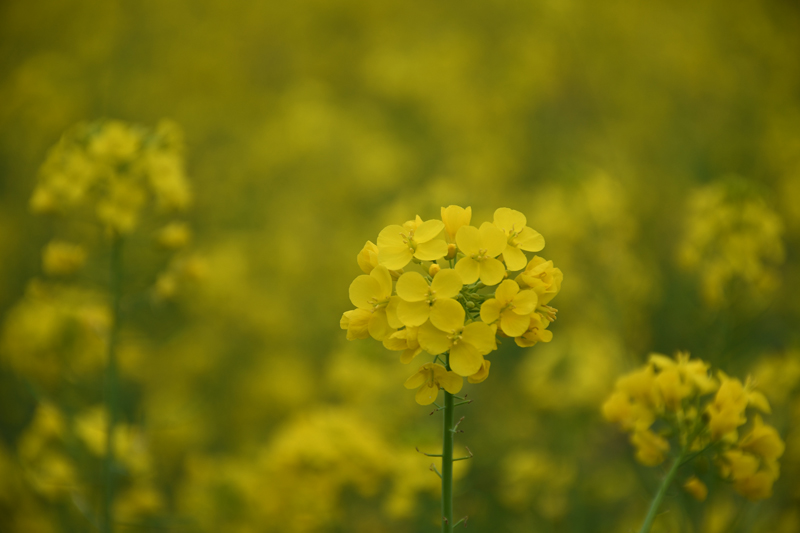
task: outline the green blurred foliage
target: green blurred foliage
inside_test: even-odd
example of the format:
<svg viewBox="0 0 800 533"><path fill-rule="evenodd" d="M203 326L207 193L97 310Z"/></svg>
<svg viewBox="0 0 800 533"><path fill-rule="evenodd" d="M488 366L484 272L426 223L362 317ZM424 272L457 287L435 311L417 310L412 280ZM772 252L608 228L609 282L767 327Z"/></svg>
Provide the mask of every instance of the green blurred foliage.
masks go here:
<svg viewBox="0 0 800 533"><path fill-rule="evenodd" d="M465 388L472 398L457 444L468 444L476 459L459 463L455 508L478 531L627 531L637 528L658 481L656 471L636 466L626 438L600 419L599 408L618 375L643 363L649 351L687 350L733 375L753 374L774 406L771 420L788 444L773 498L748 506L720 481L702 505L673 489L658 531L797 531L800 527L800 302L800 67L800 8L791 2L587 2L338 2L78 1L7 2L0 4L0 310L0 531L22 532L88 531L99 476L97 432L102 432L102 325L107 318L108 248L101 231L88 232L86 267L79 278L50 277L41 261L45 246L64 231L64 219L35 216L29 209L39 168L61 136L78 122L109 118L152 127L165 117L181 125L194 201L186 215L205 274L164 301L149 296L166 259L151 249L158 222L145 220L126 246L125 318L120 349L123 413L118 440L127 474L115 510L124 530L271 532L433 531L438 515L438 480L414 448L436 451L441 423L416 404L401 384L413 371L376 342L346 342L338 324L351 280L360 273L354 257L387 224L438 216L441 205L471 205L479 222L503 205L522 211L548 242L542 254L565 272L553 342L523 350L503 345L486 383Z"/></svg>

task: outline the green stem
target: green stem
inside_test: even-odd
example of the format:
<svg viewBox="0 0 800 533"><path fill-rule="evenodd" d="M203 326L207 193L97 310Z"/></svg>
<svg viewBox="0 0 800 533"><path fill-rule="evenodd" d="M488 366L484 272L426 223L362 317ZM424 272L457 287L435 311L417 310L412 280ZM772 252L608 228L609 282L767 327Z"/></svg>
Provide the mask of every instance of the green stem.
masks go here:
<svg viewBox="0 0 800 533"><path fill-rule="evenodd" d="M107 360L105 378L105 400L108 417L106 432L106 453L103 466L104 480L104 493L101 528L103 533L113 533L113 520L112 516L115 486L114 465L114 430L117 419L118 403L118 373L116 355L116 349L120 324L120 315L122 284L122 240L120 236L114 235L111 245L110 272L110 289L112 318L107 347Z"/></svg>
<svg viewBox="0 0 800 533"><path fill-rule="evenodd" d="M679 468L682 464L686 451L685 447L680 452L674 461L663 481L657 493L652 502L644 522L639 533L649 533L658 511L662 503L668 489L675 477Z"/></svg>
<svg viewBox="0 0 800 533"><path fill-rule="evenodd" d="M453 526L453 465L454 413L454 399L453 395L444 390L445 399L443 412L443 438L442 461L442 533L451 533ZM450 371L449 362L449 354L446 354L446 368Z"/></svg>

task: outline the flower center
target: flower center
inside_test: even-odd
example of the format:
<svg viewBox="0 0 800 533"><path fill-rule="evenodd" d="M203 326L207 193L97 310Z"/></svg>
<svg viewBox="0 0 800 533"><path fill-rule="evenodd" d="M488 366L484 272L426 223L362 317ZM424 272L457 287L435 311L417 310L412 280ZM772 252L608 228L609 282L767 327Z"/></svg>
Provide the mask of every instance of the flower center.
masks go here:
<svg viewBox="0 0 800 533"><path fill-rule="evenodd" d="M482 248L480 249L479 249L477 253L476 253L471 256L474 260L479 261L483 261L488 258L487 253L488 253L487 249L483 248Z"/></svg>

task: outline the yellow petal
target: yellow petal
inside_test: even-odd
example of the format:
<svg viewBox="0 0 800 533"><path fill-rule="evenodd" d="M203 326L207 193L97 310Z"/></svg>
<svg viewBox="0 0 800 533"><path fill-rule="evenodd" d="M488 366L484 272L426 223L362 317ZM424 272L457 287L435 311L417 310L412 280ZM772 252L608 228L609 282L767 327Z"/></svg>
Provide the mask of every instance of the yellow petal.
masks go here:
<svg viewBox="0 0 800 533"><path fill-rule="evenodd" d="M372 313L362 309L356 309L345 312L340 322L340 326L347 329L347 340L365 339L370 337L368 327Z"/></svg>
<svg viewBox="0 0 800 533"><path fill-rule="evenodd" d="M418 334L418 342L423 349L432 355L438 355L448 350L451 346L451 342L446 333L437 328L428 321L420 327Z"/></svg>
<svg viewBox="0 0 800 533"><path fill-rule="evenodd" d="M499 260L492 258L488 258L480 263L480 279L485 285L490 286L498 284L504 278L506 271L504 266ZM464 277L462 274L462 280Z"/></svg>
<svg viewBox="0 0 800 533"><path fill-rule="evenodd" d="M401 300L397 308L397 316L402 323L406 326L420 326L427 321L431 311L431 308L427 301L410 302Z"/></svg>
<svg viewBox="0 0 800 533"><path fill-rule="evenodd" d="M514 310L513 308L514 313L522 315L530 315L536 308L538 304L538 297L534 290L524 290L515 295L513 300Z"/></svg>
<svg viewBox="0 0 800 533"><path fill-rule="evenodd" d="M360 268L368 275L377 264L378 247L370 241L367 241L362 249L357 256L357 261Z"/></svg>
<svg viewBox="0 0 800 533"><path fill-rule="evenodd" d="M376 298L380 301L384 300L392 295L392 280L391 275L385 266L380 265L371 271L370 276L374 278L379 283L380 291Z"/></svg>
<svg viewBox="0 0 800 533"><path fill-rule="evenodd" d="M512 302L515 296L520 291L518 284L512 280L504 280L497 288L495 292L495 298L501 302L505 306Z"/></svg>
<svg viewBox="0 0 800 533"><path fill-rule="evenodd" d="M504 233L498 227L493 224L485 221L481 226L479 232L481 244L480 248L486 249L488 257L496 257L502 253L506 247L507 243L507 239Z"/></svg>
<svg viewBox="0 0 800 533"><path fill-rule="evenodd" d="M472 344L463 341L454 344L450 350L449 361L451 369L458 375L467 377L476 373L481 368L484 358Z"/></svg>
<svg viewBox="0 0 800 533"><path fill-rule="evenodd" d="M408 235L408 230L398 225L391 225L384 228L379 234L377 241L377 245L379 249L387 247L404 246L408 247L404 240L404 235Z"/></svg>
<svg viewBox="0 0 800 533"><path fill-rule="evenodd" d="M370 334L375 340L382 341L390 336L395 331L389 326L386 314L385 309L377 309L372 315L369 321L368 329Z"/></svg>
<svg viewBox="0 0 800 533"><path fill-rule="evenodd" d="M543 236L531 228L525 227L516 238L515 241L518 247L522 250L533 252L541 251L545 246L545 241Z"/></svg>
<svg viewBox="0 0 800 533"><path fill-rule="evenodd" d="M457 394L462 389L463 385L463 378L455 373L451 371L439 376L438 380L441 387L451 394Z"/></svg>
<svg viewBox="0 0 800 533"><path fill-rule="evenodd" d="M380 264L391 270L399 270L406 266L411 261L413 254L411 250L405 245L396 246L380 248L378 255L378 260Z"/></svg>
<svg viewBox="0 0 800 533"><path fill-rule="evenodd" d="M500 321L500 326L505 334L511 337L516 337L520 336L526 332L530 323L530 315L519 315L511 310L506 310L501 314Z"/></svg>
<svg viewBox="0 0 800 533"><path fill-rule="evenodd" d="M463 283L459 274L454 269L446 269L438 271L431 284L431 288L435 293L436 298L452 298L459 294L463 286Z"/></svg>
<svg viewBox="0 0 800 533"><path fill-rule="evenodd" d="M464 327L462 334L462 342L458 344L466 343L476 348L481 355L486 355L497 348L495 333L494 329L490 326L483 322L473 322Z"/></svg>
<svg viewBox="0 0 800 533"><path fill-rule="evenodd" d="M444 229L445 225L441 220L431 219L418 226L414 234L414 241L418 243L424 243L430 241L440 233Z"/></svg>
<svg viewBox="0 0 800 533"><path fill-rule="evenodd" d="M426 261L433 261L441 258L447 255L447 244L444 240L438 239L428 241L418 244L414 256L418 259Z"/></svg>
<svg viewBox="0 0 800 533"><path fill-rule="evenodd" d="M456 232L456 243L458 247L467 257L478 253L481 247L481 235L478 229L472 226L463 226ZM465 279L465 283L472 283L467 281Z"/></svg>
<svg viewBox="0 0 800 533"><path fill-rule="evenodd" d="M438 396L439 391L439 387L432 383L426 383L419 388L416 394L415 399L418 404L423 405L429 405L433 403Z"/></svg>
<svg viewBox="0 0 800 533"><path fill-rule="evenodd" d="M748 394L748 405L752 406L766 414L771 414L771 409L769 403L767 399L761 392L757 391L750 391Z"/></svg>
<svg viewBox="0 0 800 533"><path fill-rule="evenodd" d="M470 284L477 281L481 272L481 264L470 257L464 257L455 264L455 269L465 284Z"/></svg>
<svg viewBox="0 0 800 533"><path fill-rule="evenodd" d="M527 259L524 253L516 247L508 244L503 252L503 258L509 271L516 271L525 268L527 263Z"/></svg>
<svg viewBox="0 0 800 533"><path fill-rule="evenodd" d="M455 205L451 205L446 208L442 207L441 210L441 217L445 225L446 231L451 241L455 239L455 236L459 228L470 223L472 211L470 207L464 208Z"/></svg>
<svg viewBox="0 0 800 533"><path fill-rule="evenodd" d="M465 317L465 311L461 304L452 299L437 299L434 303L430 310L430 322L439 329L446 332L459 329L463 326ZM422 324L412 324L416 326Z"/></svg>
<svg viewBox="0 0 800 533"><path fill-rule="evenodd" d="M396 290L399 297L408 302L417 302L427 299L429 292L429 287L428 283L420 273L416 272L406 272L400 276L397 282Z"/></svg>
<svg viewBox="0 0 800 533"><path fill-rule="evenodd" d="M499 208L495 211L493 220L495 225L506 233L510 233L512 231L518 232L527 225L527 221L525 215L518 211L507 208Z"/></svg>
<svg viewBox="0 0 800 533"><path fill-rule="evenodd" d="M415 348L409 348L403 351L400 357L401 363L406 364L410 363L422 350L419 346Z"/></svg>
<svg viewBox="0 0 800 533"><path fill-rule="evenodd" d="M361 309L372 309L373 306L371 302L381 293L381 287L379 282L374 278L368 275L360 275L352 282L349 288L349 296L352 304Z"/></svg>
<svg viewBox="0 0 800 533"><path fill-rule="evenodd" d="M492 323L499 319L500 313L505 306L503 303L496 299L492 298L487 300L481 305L480 316L482 321L488 324Z"/></svg>
<svg viewBox="0 0 800 533"><path fill-rule="evenodd" d="M399 304L402 300L397 296L391 296L388 304L386 308L387 321L388 321L390 327L396 329L402 328L404 324L400 321L397 315L397 308Z"/></svg>

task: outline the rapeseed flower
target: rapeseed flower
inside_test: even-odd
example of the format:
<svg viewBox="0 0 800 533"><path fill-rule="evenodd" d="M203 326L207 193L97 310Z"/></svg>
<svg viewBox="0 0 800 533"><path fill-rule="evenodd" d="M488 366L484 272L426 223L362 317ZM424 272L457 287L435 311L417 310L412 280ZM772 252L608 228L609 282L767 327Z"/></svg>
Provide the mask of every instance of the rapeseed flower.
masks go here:
<svg viewBox="0 0 800 533"><path fill-rule="evenodd" d="M463 286L460 276L456 271L449 269L436 273L430 284L419 272L406 272L398 279L396 288L397 294L401 300L397 307L397 316L402 323L407 326L421 326L429 319L437 327L444 328L452 323L452 318L456 318L463 309L459 303L452 299L459 294Z"/></svg>
<svg viewBox="0 0 800 533"><path fill-rule="evenodd" d="M537 306L538 300L537 294L531 290L520 291L518 284L512 280L505 280L497 287L494 298L487 299L481 306L480 315L483 321L490 324L499 321L499 328L510 337L517 337L523 335L528 330L531 320L531 314Z"/></svg>
<svg viewBox="0 0 800 533"><path fill-rule="evenodd" d="M544 238L536 231L528 227L525 215L518 211L507 208L498 208L494 214L494 225L501 229L506 237L507 243L502 253L504 261L509 270L516 271L525 268L527 260L523 251L537 252L543 249L545 245Z"/></svg>
<svg viewBox="0 0 800 533"><path fill-rule="evenodd" d="M445 227L443 221L437 220L423 221L418 215L415 220L406 222L403 226L395 225L386 226L379 234L377 244L379 252L378 257L379 263L389 269L394 270L402 269L413 259L429 261L440 259L447 254L447 245L445 241L436 238Z"/></svg>
<svg viewBox="0 0 800 533"><path fill-rule="evenodd" d="M383 342L394 330L402 325L398 323L394 313L387 313L387 309L392 299L392 278L386 267L378 266L368 275L358 276L350 285L349 293L351 302L356 306L358 312L343 316L347 323L342 325L349 331L356 328L360 331L366 321L367 332L375 339ZM358 338L358 334L354 332L353 337Z"/></svg>
<svg viewBox="0 0 800 533"><path fill-rule="evenodd" d="M497 285L506 275L505 265L496 258L502 253L506 246L506 238L500 229L488 222L484 222L479 229L472 226L461 226L456 235L456 241L458 248L465 256L456 263L455 268L465 284L471 284L479 280L487 286Z"/></svg>
<svg viewBox="0 0 800 533"><path fill-rule="evenodd" d="M452 371L448 371L442 364L425 363L417 372L407 379L404 386L408 389L418 388L415 398L420 405L429 405L436 400L440 388L444 388L448 392L452 394L457 394L461 389L463 385L463 378Z"/></svg>

